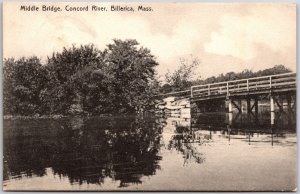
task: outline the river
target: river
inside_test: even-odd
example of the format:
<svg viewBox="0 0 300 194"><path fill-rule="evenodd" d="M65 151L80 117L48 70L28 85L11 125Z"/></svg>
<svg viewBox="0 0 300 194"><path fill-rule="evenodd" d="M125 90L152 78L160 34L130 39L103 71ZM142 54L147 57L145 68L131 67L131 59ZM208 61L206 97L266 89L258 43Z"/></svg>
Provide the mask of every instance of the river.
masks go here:
<svg viewBox="0 0 300 194"><path fill-rule="evenodd" d="M4 142L3 177L4 190L25 190L34 191L38 190L63 191L85 190L90 191L111 190L184 191L275 191L273 190L288 191L296 189L297 165L297 137L295 127L282 122L276 126L260 125L251 126L241 123L235 126L226 124L226 114L195 115L191 118L143 116L125 116L104 118L96 117L85 118L77 117L58 119L23 119L4 120L3 138Z"/></svg>

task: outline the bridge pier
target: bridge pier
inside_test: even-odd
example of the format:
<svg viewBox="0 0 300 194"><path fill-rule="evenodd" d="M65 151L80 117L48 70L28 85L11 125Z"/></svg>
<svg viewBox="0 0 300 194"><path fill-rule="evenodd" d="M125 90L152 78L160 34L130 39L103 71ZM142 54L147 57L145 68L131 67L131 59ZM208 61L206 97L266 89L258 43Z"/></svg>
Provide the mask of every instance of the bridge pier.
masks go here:
<svg viewBox="0 0 300 194"><path fill-rule="evenodd" d="M271 121L271 125L274 125L279 121L280 117L285 116L285 121L287 121L289 126L291 126L295 115L296 99L296 94L292 92L286 92L288 93L280 94L276 94L278 95L272 94L270 96L270 103ZM276 113L276 108L277 106L279 110ZM292 103L293 101L293 105Z"/></svg>
<svg viewBox="0 0 300 194"><path fill-rule="evenodd" d="M290 124L292 122L293 110L292 105L291 107L291 102L292 98L290 94L289 96L287 93L287 107L288 111L287 109L288 115L288 119Z"/></svg>
<svg viewBox="0 0 300 194"><path fill-rule="evenodd" d="M232 101L230 100L229 99L228 106L228 121L229 125L232 125L233 116L233 112L232 107L233 109L232 105Z"/></svg>
<svg viewBox="0 0 300 194"><path fill-rule="evenodd" d="M228 107L228 113L232 113L233 112L232 107L233 109L232 105L233 107L232 103L232 100L229 100Z"/></svg>
<svg viewBox="0 0 300 194"><path fill-rule="evenodd" d="M275 109L274 98L271 94L270 97L270 105L271 119L271 125L274 125L275 123Z"/></svg>
<svg viewBox="0 0 300 194"><path fill-rule="evenodd" d="M227 115L228 113L228 124L231 125L232 125L237 118L238 118L242 111L241 100L239 99L233 99L232 97L228 96L227 95L225 102L225 104L228 104ZM235 111L234 112L234 108L238 110L238 112L235 116L235 117L233 116ZM236 101L238 100L238 102L234 102Z"/></svg>
<svg viewBox="0 0 300 194"><path fill-rule="evenodd" d="M243 118L242 114L245 110L247 114L247 120L249 121L254 120L255 123L258 123L258 98L254 96L242 96L240 97L227 97L225 103L228 104L228 110L227 108L228 118L228 122L231 123L238 119L239 117L242 121L243 119ZM233 115L234 111L236 114L236 116L234 118ZM235 108L237 111L232 110ZM252 101L254 101L253 103L252 105ZM246 104L246 108L245 106Z"/></svg>
<svg viewBox="0 0 300 194"><path fill-rule="evenodd" d="M253 116L255 123L258 123L258 99L255 95L255 97L248 96L246 97L247 103L247 112L248 118L250 121ZM251 101L253 98L254 102L252 106L251 105ZM253 110L254 108L254 112L253 114Z"/></svg>

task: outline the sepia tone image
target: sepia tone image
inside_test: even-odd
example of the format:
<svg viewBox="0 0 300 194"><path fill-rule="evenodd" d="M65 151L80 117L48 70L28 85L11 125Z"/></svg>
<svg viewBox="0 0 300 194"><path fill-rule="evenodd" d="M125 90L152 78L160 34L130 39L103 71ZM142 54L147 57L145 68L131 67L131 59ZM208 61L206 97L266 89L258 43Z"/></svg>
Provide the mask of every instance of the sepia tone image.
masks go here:
<svg viewBox="0 0 300 194"><path fill-rule="evenodd" d="M63 2L3 2L3 191L297 191L296 76L296 5L291 3L155 3Z"/></svg>

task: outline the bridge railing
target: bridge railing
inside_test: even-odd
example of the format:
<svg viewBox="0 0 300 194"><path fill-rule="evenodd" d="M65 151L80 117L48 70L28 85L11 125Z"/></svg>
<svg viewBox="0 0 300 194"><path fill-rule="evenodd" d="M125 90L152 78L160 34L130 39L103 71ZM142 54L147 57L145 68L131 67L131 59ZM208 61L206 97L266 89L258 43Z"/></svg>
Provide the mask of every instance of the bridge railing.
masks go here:
<svg viewBox="0 0 300 194"><path fill-rule="evenodd" d="M235 93L246 92L252 92L264 90L269 90L281 88L296 88L296 73L287 73L283 74L280 74L268 76L257 77L230 81L225 82L221 82L209 84L193 86L191 88L191 98L198 97L206 97L211 96L226 95L228 96Z"/></svg>

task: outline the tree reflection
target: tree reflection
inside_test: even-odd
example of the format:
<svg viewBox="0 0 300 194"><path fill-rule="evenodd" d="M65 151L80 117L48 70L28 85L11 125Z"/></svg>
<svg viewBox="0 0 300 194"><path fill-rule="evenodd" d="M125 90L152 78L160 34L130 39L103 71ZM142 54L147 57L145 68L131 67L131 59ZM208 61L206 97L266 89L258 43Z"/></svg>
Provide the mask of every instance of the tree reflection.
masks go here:
<svg viewBox="0 0 300 194"><path fill-rule="evenodd" d="M76 118L63 120L23 121L6 121L4 129L4 160L7 164L3 172L8 175L6 179L11 178L15 175L30 176L42 176L46 175L46 168L51 167L54 174L68 177L71 183L81 183L103 184L105 178L109 177L116 181L120 182L120 187L124 187L133 183L138 184L142 183L141 178L144 176L149 176L154 175L159 166L159 162L161 158L158 153L160 148L160 141L161 127L156 123L154 119L147 119L132 117L120 117L118 118L92 118L88 119Z"/></svg>
<svg viewBox="0 0 300 194"><path fill-rule="evenodd" d="M195 162L199 164L203 163L205 160L204 155L198 150L199 146L205 142L206 136L202 138L193 131L188 126L184 126L176 125L175 123L175 129L176 133L173 135L171 140L169 141L168 148L170 150L174 148L175 149L183 154L184 162L184 166L191 162Z"/></svg>

